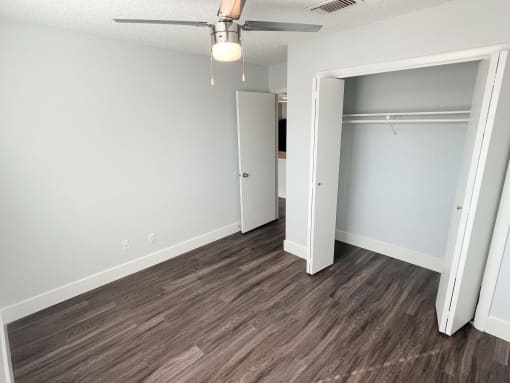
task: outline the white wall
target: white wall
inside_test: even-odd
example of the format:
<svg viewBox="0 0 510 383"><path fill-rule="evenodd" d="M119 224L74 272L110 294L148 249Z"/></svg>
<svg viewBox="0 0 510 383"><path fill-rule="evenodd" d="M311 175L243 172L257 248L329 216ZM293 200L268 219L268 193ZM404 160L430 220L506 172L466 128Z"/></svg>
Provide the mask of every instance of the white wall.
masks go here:
<svg viewBox="0 0 510 383"><path fill-rule="evenodd" d="M269 89L273 91L285 89L287 88L287 62L283 63L275 64L268 67L269 81Z"/></svg>
<svg viewBox="0 0 510 383"><path fill-rule="evenodd" d="M498 278L490 313L493 316L510 322L510 306L509 302L510 282L510 261L510 231L507 240L505 250L501 264Z"/></svg>
<svg viewBox="0 0 510 383"><path fill-rule="evenodd" d="M467 123L457 124L369 124L357 125L347 124L343 125L337 220L337 230L384 242L415 251L419 254L428 255L441 258L444 254L458 177L464 146ZM346 80L344 108L346 113L408 112L438 110L469 110L477 71L477 62L396 72L354 78Z"/></svg>
<svg viewBox="0 0 510 383"><path fill-rule="evenodd" d="M266 67L247 65L248 83L243 85L231 72L239 70L239 63L215 65L216 87L209 86L209 61L207 57L187 55L48 28L4 23L0 23L0 252L0 307L4 307L60 286L240 220L235 109L235 89L268 90L268 76ZM158 240L152 245L148 243L147 234L155 232ZM128 238L131 246L128 251L121 250L121 242Z"/></svg>
<svg viewBox="0 0 510 383"><path fill-rule="evenodd" d="M286 239L298 245L306 245L308 189L310 162L310 152L312 91L312 80L317 72L337 68L346 68L467 49L506 42L510 42L510 24L507 16L510 12L510 3L506 0L487 0L482 3L475 0L455 0L440 5L354 29L328 35L324 35L305 42L290 45L288 56L288 119L287 208Z"/></svg>

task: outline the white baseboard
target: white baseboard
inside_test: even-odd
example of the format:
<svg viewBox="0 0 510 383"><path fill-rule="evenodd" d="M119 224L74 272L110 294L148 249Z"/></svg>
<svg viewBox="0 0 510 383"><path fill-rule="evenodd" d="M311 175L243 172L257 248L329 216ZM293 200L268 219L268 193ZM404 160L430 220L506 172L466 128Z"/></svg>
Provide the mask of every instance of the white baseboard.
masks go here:
<svg viewBox="0 0 510 383"><path fill-rule="evenodd" d="M44 309L99 287L137 272L175 257L237 232L240 230L240 224L237 222L185 241L112 268L105 270L82 279L59 287L15 304L4 308L0 313L3 318L4 324L7 324Z"/></svg>
<svg viewBox="0 0 510 383"><path fill-rule="evenodd" d="M13 383L14 381L12 371L11 359L10 355L8 338L5 324L4 324L0 317L0 382L5 383Z"/></svg>
<svg viewBox="0 0 510 383"><path fill-rule="evenodd" d="M504 340L510 343L510 321L505 320L489 315L486 321L485 332Z"/></svg>
<svg viewBox="0 0 510 383"><path fill-rule="evenodd" d="M306 247L291 241L285 240L284 241L284 250L287 252L304 259L306 260L307 258L307 251Z"/></svg>
<svg viewBox="0 0 510 383"><path fill-rule="evenodd" d="M336 230L336 240L343 242L378 253L418 266L437 272L442 272L442 259L434 256L409 249L374 239L356 234L345 232L341 230Z"/></svg>

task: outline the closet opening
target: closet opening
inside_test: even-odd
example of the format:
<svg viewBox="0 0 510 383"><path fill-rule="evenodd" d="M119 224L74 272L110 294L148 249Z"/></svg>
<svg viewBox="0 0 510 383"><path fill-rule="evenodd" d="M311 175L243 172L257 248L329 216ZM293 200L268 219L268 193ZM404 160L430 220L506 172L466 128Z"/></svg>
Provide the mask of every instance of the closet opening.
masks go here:
<svg viewBox="0 0 510 383"><path fill-rule="evenodd" d="M490 55L446 62L438 59L437 65L428 64L411 67L397 64L393 70L390 64L380 74L373 70L339 78L324 76L315 78L310 190L307 273L314 274L334 263L336 241L337 253L348 244L369 250L438 272L441 276L436 303L436 308L439 331L450 335L473 318L505 171L510 143L510 130L503 124L494 124L499 95L506 70L507 52L496 52Z"/></svg>
<svg viewBox="0 0 510 383"><path fill-rule="evenodd" d="M446 248L450 223L461 207L456 202L455 194L460 177L464 149L469 127L470 111L479 62L469 62L347 78L345 82L343 122L342 126L335 240L364 248L435 271L440 273Z"/></svg>

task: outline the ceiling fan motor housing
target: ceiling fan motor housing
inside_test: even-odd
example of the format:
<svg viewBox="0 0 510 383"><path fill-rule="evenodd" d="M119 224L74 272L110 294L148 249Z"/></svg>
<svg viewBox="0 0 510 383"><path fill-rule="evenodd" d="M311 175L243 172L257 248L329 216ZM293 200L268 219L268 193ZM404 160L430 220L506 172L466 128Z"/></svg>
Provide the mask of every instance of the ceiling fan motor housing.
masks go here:
<svg viewBox="0 0 510 383"><path fill-rule="evenodd" d="M231 21L219 21L210 28L212 29L211 36L211 44L214 45L218 43L233 43L240 44L241 30L240 25L235 23Z"/></svg>

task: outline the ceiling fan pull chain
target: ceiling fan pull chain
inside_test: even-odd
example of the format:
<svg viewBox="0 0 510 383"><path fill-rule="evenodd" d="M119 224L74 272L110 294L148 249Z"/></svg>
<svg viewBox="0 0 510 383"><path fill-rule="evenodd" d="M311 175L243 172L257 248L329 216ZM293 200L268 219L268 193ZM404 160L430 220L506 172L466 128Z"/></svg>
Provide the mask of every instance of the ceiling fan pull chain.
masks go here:
<svg viewBox="0 0 510 383"><path fill-rule="evenodd" d="M210 51L210 74L211 78L210 79L210 83L211 87L214 87L215 83L213 67L213 61L212 48Z"/></svg>
<svg viewBox="0 0 510 383"><path fill-rule="evenodd" d="M241 46L242 64L242 77L241 75L242 82L246 82L245 65L245 60L244 45L241 39Z"/></svg>

